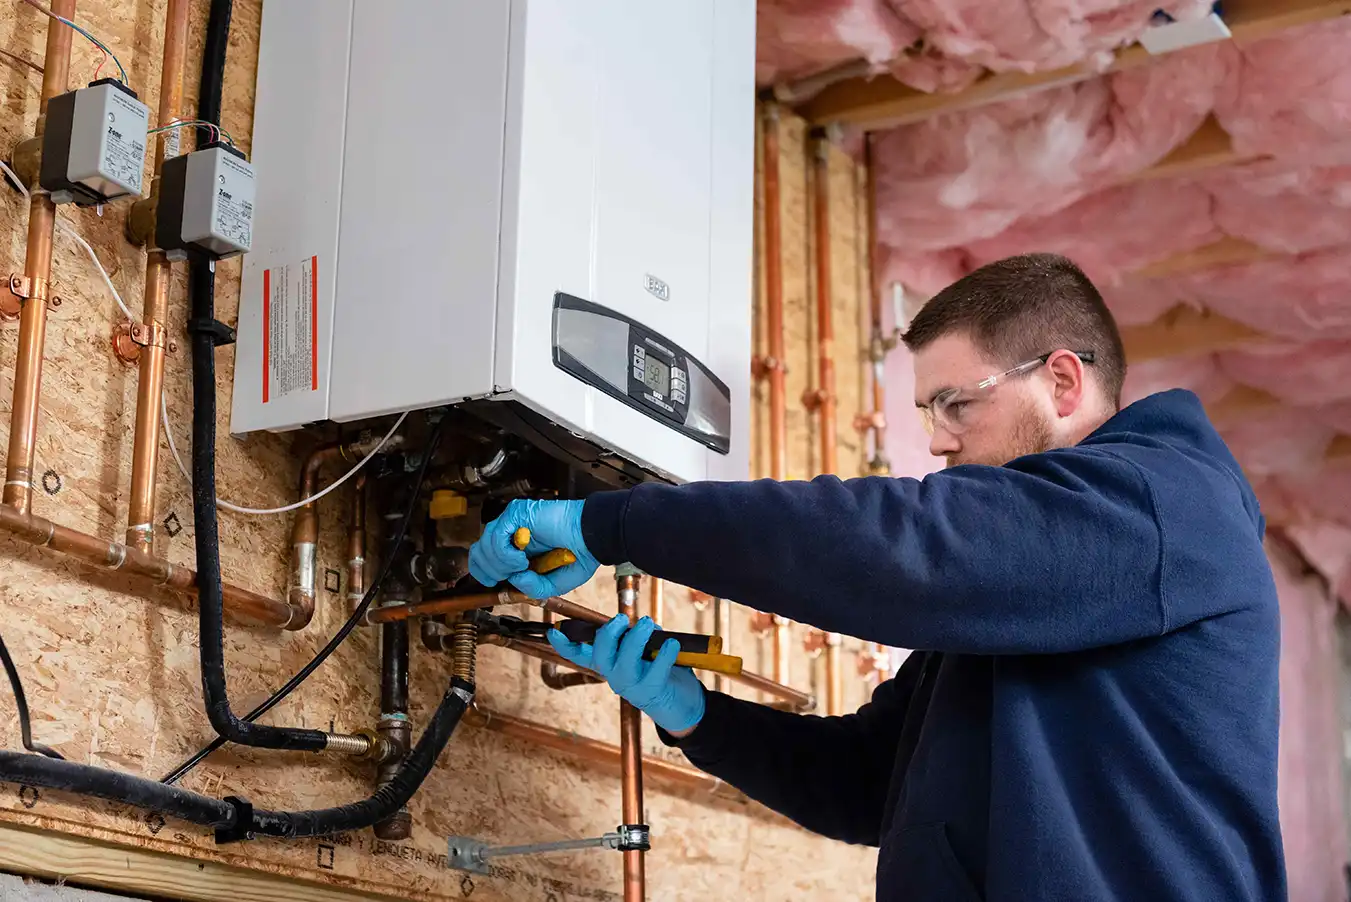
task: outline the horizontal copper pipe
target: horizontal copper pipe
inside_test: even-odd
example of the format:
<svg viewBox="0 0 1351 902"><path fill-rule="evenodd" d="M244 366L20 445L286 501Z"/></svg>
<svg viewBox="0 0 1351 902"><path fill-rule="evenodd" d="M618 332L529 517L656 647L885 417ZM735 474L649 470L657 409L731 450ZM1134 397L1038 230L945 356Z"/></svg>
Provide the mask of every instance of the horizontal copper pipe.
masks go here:
<svg viewBox="0 0 1351 902"><path fill-rule="evenodd" d="M514 716L476 707L464 714L464 722L515 739L559 751L617 772L620 767L620 751L618 746ZM745 797L727 783L694 768L678 764L653 756L642 756L644 776L672 788L702 790L716 797L743 802Z"/></svg>
<svg viewBox="0 0 1351 902"><path fill-rule="evenodd" d="M196 571L179 566L141 551L61 526L43 518L23 513L7 505L0 505L0 528L32 546L51 549L97 567L139 577L194 599L198 595ZM298 611L282 602L227 584L223 586L225 612L236 620L297 630Z"/></svg>
<svg viewBox="0 0 1351 902"><path fill-rule="evenodd" d="M579 667L556 653L552 648L539 643L518 640L498 635L481 635L479 640L481 644L492 645L508 649L539 660L555 667L567 668L578 672L577 675L590 677L586 682L604 682L601 678Z"/></svg>
<svg viewBox="0 0 1351 902"><path fill-rule="evenodd" d="M812 696L776 682L766 677L744 670L736 676L729 675L728 679L786 702L791 710L810 711L815 708L815 701Z"/></svg>

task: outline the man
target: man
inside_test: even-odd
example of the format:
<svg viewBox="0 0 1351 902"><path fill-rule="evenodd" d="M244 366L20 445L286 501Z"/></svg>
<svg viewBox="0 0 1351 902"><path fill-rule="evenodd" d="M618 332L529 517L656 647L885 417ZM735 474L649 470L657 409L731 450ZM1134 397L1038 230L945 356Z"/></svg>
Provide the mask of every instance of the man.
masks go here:
<svg viewBox="0 0 1351 902"><path fill-rule="evenodd" d="M927 477L641 486L573 501L512 503L471 550L471 571L490 586L505 578L535 598L570 591L603 564L627 561L659 577L832 631L919 651L854 715L827 718L790 714L705 690L690 670L673 667L673 642L652 663L639 659L653 624L612 622L586 647L550 633L559 652L606 677L614 690L645 711L692 762L809 829L843 841L879 845L878 900L1273 900L1286 898L1276 799L1278 605L1262 542L1264 522L1252 489L1191 392L1165 391L1118 410L1126 365L1119 333L1096 288L1068 259L1040 254L1006 259L980 268L933 297L903 336L914 357L917 405L932 429L931 451L951 466ZM535 575L508 539L517 526L529 526L538 541L528 553L564 545L579 562L548 576Z"/></svg>

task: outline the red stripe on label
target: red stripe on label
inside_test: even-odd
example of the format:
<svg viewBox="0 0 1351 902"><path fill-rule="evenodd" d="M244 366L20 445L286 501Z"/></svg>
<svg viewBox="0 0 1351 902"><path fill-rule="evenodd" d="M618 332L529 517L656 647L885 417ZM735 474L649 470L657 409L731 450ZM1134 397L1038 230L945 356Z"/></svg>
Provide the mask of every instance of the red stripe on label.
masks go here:
<svg viewBox="0 0 1351 902"><path fill-rule="evenodd" d="M263 276L263 302L262 335L263 348L262 361L262 403L268 403L270 384L269 376L270 362L270 270L265 269Z"/></svg>
<svg viewBox="0 0 1351 902"><path fill-rule="evenodd" d="M311 327L312 377L312 390L317 391L319 387L318 366L318 295L317 272L317 255L311 257Z"/></svg>

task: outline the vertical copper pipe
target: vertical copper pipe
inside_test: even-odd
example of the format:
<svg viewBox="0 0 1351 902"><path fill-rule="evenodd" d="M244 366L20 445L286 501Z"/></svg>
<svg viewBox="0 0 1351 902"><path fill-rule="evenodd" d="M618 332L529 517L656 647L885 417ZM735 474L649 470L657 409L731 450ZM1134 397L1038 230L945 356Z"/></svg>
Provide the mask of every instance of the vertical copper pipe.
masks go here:
<svg viewBox="0 0 1351 902"><path fill-rule="evenodd" d="M5 479L2 493L3 503L26 515L31 509L33 471L48 307L42 298L33 298L22 302L15 368L13 400ZM56 207L47 194L35 192L31 195L24 272L31 289L49 286ZM37 133L42 135L48 101L67 90L73 30L54 20L49 19ZM75 0L52 0L52 11L68 19L75 15Z"/></svg>
<svg viewBox="0 0 1351 902"><path fill-rule="evenodd" d="M785 362L785 338L782 274L780 166L780 113L777 104L766 104L763 144L764 216L767 376L769 384L770 479L785 480L787 468L787 440Z"/></svg>
<svg viewBox="0 0 1351 902"><path fill-rule="evenodd" d="M170 265L165 253L152 247L147 256L142 318L147 343L141 346L127 535L127 545L148 552L153 545L157 467L159 456L159 412L163 390ZM166 19L158 120L161 125L178 118L183 96L183 74L190 0L169 0ZM159 133L156 144L151 203L158 197L160 173L166 152L167 133Z"/></svg>
<svg viewBox="0 0 1351 902"><path fill-rule="evenodd" d="M786 355L782 275L780 166L780 111L778 105L771 102L766 105L763 143L764 217L767 353L766 368L769 384L770 478L781 481L787 477L787 438L785 360ZM787 648L790 640L787 618L775 615L773 622L772 679L786 686L789 677Z"/></svg>
<svg viewBox="0 0 1351 902"><path fill-rule="evenodd" d="M656 578L649 578L649 618L660 626L664 617L664 581Z"/></svg>
<svg viewBox="0 0 1351 902"><path fill-rule="evenodd" d="M621 784L623 825L644 825L642 771L641 712L626 701L621 700L620 721ZM643 851L623 851L623 902L642 902L645 895L645 864ZM637 604L639 576L626 574L616 576L620 612L626 614L633 623L638 619Z"/></svg>
<svg viewBox="0 0 1351 902"><path fill-rule="evenodd" d="M872 412L868 421L873 441L873 454L869 467L873 475L889 475L890 466L886 451L885 386L885 363L888 346L883 334L880 276L877 267L877 223L875 166L872 132L865 136L866 205L867 211L866 230L869 302Z"/></svg>
<svg viewBox="0 0 1351 902"><path fill-rule="evenodd" d="M348 568L348 602L353 608L360 603L365 593L365 556L367 511L366 484L366 475L363 471L355 477L353 495L352 518L349 528L347 570Z"/></svg>
<svg viewBox="0 0 1351 902"><path fill-rule="evenodd" d="M303 506L296 511L291 534L291 548L290 585L288 591L288 602L301 613L307 624L313 615L317 593L317 547L319 527L316 505L312 503ZM314 496L320 471L326 463L343 458L343 445L331 444L316 449L303 462L299 484L299 499ZM358 488L358 504L362 492Z"/></svg>
<svg viewBox="0 0 1351 902"><path fill-rule="evenodd" d="M809 406L814 406L817 413L820 436L821 472L834 475L838 469L836 399L831 258L830 202L829 179L830 141L824 133L818 133L815 138L814 157L814 224L816 259L816 298L818 389ZM840 636L828 633L825 637L826 699L826 714L834 716L842 713L842 680L840 650Z"/></svg>
<svg viewBox="0 0 1351 902"><path fill-rule="evenodd" d="M832 474L838 471L835 378L833 348L834 337L832 295L829 171L830 141L823 135L818 135L815 145L814 188L814 221L816 260L816 300L818 388L810 404L817 412L820 437L821 473Z"/></svg>

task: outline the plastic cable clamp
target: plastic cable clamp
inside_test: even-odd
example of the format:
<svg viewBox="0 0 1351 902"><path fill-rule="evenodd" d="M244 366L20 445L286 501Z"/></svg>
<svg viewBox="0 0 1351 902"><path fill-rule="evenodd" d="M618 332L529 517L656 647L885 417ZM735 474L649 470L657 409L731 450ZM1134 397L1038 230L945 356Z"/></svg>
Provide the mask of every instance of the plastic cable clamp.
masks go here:
<svg viewBox="0 0 1351 902"><path fill-rule="evenodd" d="M236 339L236 331L228 325L213 318L193 318L188 321L186 329L189 334L205 334L211 336L214 345L218 347L235 343Z"/></svg>
<svg viewBox="0 0 1351 902"><path fill-rule="evenodd" d="M226 796L223 801L230 805L234 812L233 822L228 826L216 828L215 840L218 845L252 839L254 835L252 830L253 820L253 806L247 800L233 796Z"/></svg>

